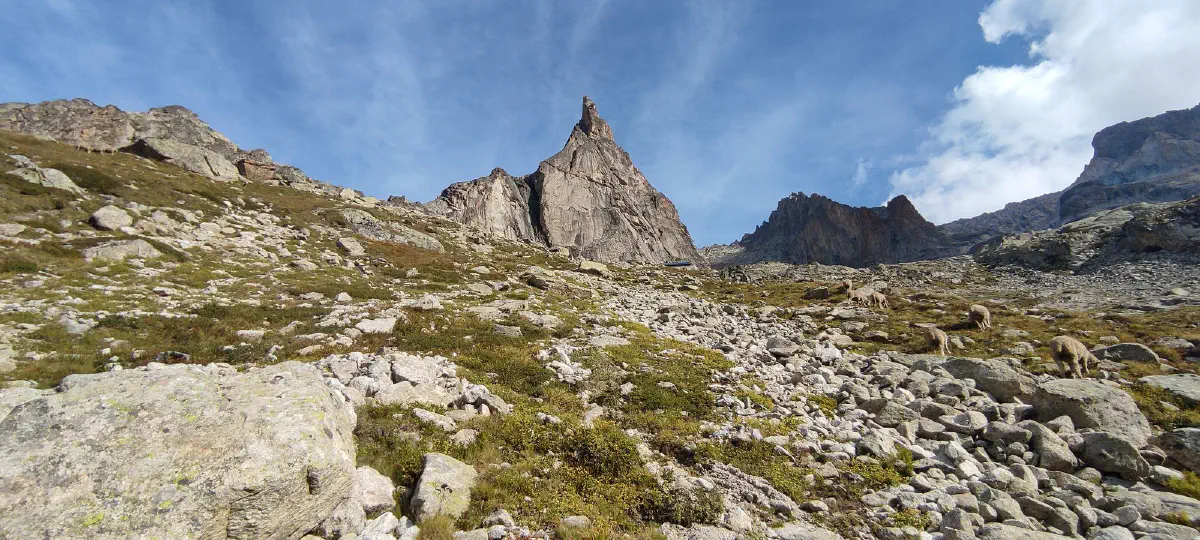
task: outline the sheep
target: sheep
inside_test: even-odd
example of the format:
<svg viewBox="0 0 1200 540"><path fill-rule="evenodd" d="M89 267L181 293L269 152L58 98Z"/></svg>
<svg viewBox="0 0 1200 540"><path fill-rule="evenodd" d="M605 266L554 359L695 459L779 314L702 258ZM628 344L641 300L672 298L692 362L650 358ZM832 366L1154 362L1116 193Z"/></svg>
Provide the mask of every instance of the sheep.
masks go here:
<svg viewBox="0 0 1200 540"><path fill-rule="evenodd" d="M968 315L968 322L971 323L976 324L980 330L990 329L992 326L990 311L984 305L974 304L969 306Z"/></svg>
<svg viewBox="0 0 1200 540"><path fill-rule="evenodd" d="M870 303L871 303L880 308L886 308L890 309L887 298L883 293L875 291L870 293L869 297Z"/></svg>
<svg viewBox="0 0 1200 540"><path fill-rule="evenodd" d="M930 347L935 347L939 355L944 356L948 355L949 351L948 342L948 337L946 333L935 326L928 326L925 329L927 339Z"/></svg>
<svg viewBox="0 0 1200 540"><path fill-rule="evenodd" d="M848 292L854 290L853 282L849 279L844 279L840 284L841 288Z"/></svg>
<svg viewBox="0 0 1200 540"><path fill-rule="evenodd" d="M1051 338L1049 345L1052 356L1057 364L1062 376L1072 378L1083 378L1083 373L1090 374L1089 362L1094 363L1098 361L1083 343L1069 336L1062 335Z"/></svg>
<svg viewBox="0 0 1200 540"><path fill-rule="evenodd" d="M867 291L863 289L856 289L848 291L848 301L862 305L869 306L871 300Z"/></svg>

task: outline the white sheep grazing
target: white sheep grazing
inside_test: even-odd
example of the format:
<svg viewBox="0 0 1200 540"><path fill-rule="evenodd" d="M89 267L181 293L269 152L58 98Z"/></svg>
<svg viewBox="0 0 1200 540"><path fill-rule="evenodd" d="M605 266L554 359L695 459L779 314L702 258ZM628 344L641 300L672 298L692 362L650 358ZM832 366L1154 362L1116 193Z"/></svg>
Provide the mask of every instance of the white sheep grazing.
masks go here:
<svg viewBox="0 0 1200 540"><path fill-rule="evenodd" d="M870 306L870 299L866 290L862 289L855 289L848 292L848 300L853 303L856 303L865 306Z"/></svg>
<svg viewBox="0 0 1200 540"><path fill-rule="evenodd" d="M887 298L884 294L876 291L870 293L869 297L871 303L880 308L886 308L890 309Z"/></svg>
<svg viewBox="0 0 1200 540"><path fill-rule="evenodd" d="M949 351L947 334L934 326L928 326L926 329L926 336L930 347L935 347L939 355L944 356L948 355Z"/></svg>
<svg viewBox="0 0 1200 540"><path fill-rule="evenodd" d="M968 315L968 322L977 325L980 330L990 329L992 326L990 311L985 306L977 304L969 306Z"/></svg>
<svg viewBox="0 0 1200 540"><path fill-rule="evenodd" d="M1089 362L1093 363L1098 361L1083 343L1069 336L1061 335L1050 339L1049 346L1053 357L1063 377L1082 378L1084 373L1090 374Z"/></svg>

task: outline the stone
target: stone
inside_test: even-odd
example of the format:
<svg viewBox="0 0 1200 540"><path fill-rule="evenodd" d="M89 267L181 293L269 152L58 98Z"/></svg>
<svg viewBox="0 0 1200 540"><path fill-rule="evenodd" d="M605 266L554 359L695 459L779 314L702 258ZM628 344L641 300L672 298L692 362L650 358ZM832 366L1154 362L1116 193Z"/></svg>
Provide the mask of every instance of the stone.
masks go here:
<svg viewBox="0 0 1200 540"><path fill-rule="evenodd" d="M766 347L769 353L778 358L782 358L791 356L799 350L799 345L786 338L776 336L767 339Z"/></svg>
<svg viewBox="0 0 1200 540"><path fill-rule="evenodd" d="M106 205L93 213L89 218L89 224L100 230L111 231L130 226L134 223L131 216L122 209L113 205Z"/></svg>
<svg viewBox="0 0 1200 540"><path fill-rule="evenodd" d="M1057 379L1039 385L1036 391L1029 401L1039 419L1046 420L1063 415L1069 416L1077 428L1091 428L1108 432L1129 441L1137 448L1145 445L1151 433L1149 423L1128 393L1092 380L1080 379Z"/></svg>
<svg viewBox="0 0 1200 540"><path fill-rule="evenodd" d="M1163 433L1156 437L1155 443L1172 459L1194 472L1200 472L1200 428L1180 428L1172 431Z"/></svg>
<svg viewBox="0 0 1200 540"><path fill-rule="evenodd" d="M1090 536L1090 540L1134 540L1134 536L1127 528L1119 526L1110 526L1101 529L1094 534Z"/></svg>
<svg viewBox="0 0 1200 540"><path fill-rule="evenodd" d="M1093 432L1083 434L1084 444L1080 459L1086 464L1103 472L1116 474L1128 480L1139 480L1150 475L1151 471L1151 466L1139 452L1137 447L1127 440L1107 432Z"/></svg>
<svg viewBox="0 0 1200 540"><path fill-rule="evenodd" d="M1149 386L1161 389L1166 391L1193 407L1200 406L1200 375L1189 373L1162 375L1156 375L1141 377L1138 381Z"/></svg>
<svg viewBox="0 0 1200 540"><path fill-rule="evenodd" d="M118 538L135 537L190 538L218 536L232 538L298 537L313 529L351 494L354 478L354 412L342 397L326 386L316 368L292 361L239 373L229 365L176 365L67 376L58 392L25 403L0 420L0 536L25 538L60 537Z"/></svg>
<svg viewBox="0 0 1200 540"><path fill-rule="evenodd" d="M771 531L778 540L844 540L840 534L807 522L797 521L793 521L774 528Z"/></svg>
<svg viewBox="0 0 1200 540"><path fill-rule="evenodd" d="M381 242L408 245L427 250L440 252L444 251L444 246L434 237L410 228L394 221L384 221L367 211L355 207L338 210L341 222L354 233L365 238Z"/></svg>
<svg viewBox="0 0 1200 540"><path fill-rule="evenodd" d="M1099 360L1107 360L1119 362L1127 361L1144 362L1157 362L1160 360L1157 354L1148 347L1139 343L1122 343L1098 349L1093 351L1094 356Z"/></svg>
<svg viewBox="0 0 1200 540"><path fill-rule="evenodd" d="M350 237L342 237L337 240L338 247L345 251L348 256L355 257L360 257L366 255L366 249L359 243L357 239Z"/></svg>
<svg viewBox="0 0 1200 540"><path fill-rule="evenodd" d="M472 467L444 454L428 453L423 456L423 468L410 504L415 521L419 524L430 517L441 515L458 518L468 509L471 491L477 478L477 472Z"/></svg>
<svg viewBox="0 0 1200 540"><path fill-rule="evenodd" d="M858 453L864 455L871 455L880 458L889 458L895 456L897 451L894 443L891 437L876 431L870 431L857 442Z"/></svg>
<svg viewBox="0 0 1200 540"><path fill-rule="evenodd" d="M398 319L394 317L381 317L373 319L364 319L355 324L354 328L366 334L382 334L391 333L394 329Z"/></svg>
<svg viewBox="0 0 1200 540"><path fill-rule="evenodd" d="M577 271L604 277L610 277L612 273L607 266L603 263L584 259L580 261Z"/></svg>
<svg viewBox="0 0 1200 540"><path fill-rule="evenodd" d="M990 523L983 526L978 535L979 540L1066 540L1072 537L1045 532L1041 532L1000 523Z"/></svg>
<svg viewBox="0 0 1200 540"><path fill-rule="evenodd" d="M1034 421L1024 421L1017 425L1031 433L1030 441L1032 449L1038 454L1038 466L1052 471L1073 472L1078 465L1078 460L1068 445L1057 433L1047 426Z"/></svg>
<svg viewBox="0 0 1200 540"><path fill-rule="evenodd" d="M1036 389L1035 381L1029 377L1019 373L1002 360L998 359L984 360L973 358L950 358L940 366L956 378L975 380L977 388L991 394L999 401L1010 401L1014 398L1023 397L1033 394Z"/></svg>
<svg viewBox="0 0 1200 540"><path fill-rule="evenodd" d="M424 404L445 407L454 399L440 387L432 385L415 385L405 380L381 389L373 396L380 405L401 405Z"/></svg>
<svg viewBox="0 0 1200 540"><path fill-rule="evenodd" d="M129 257L142 258L157 258L163 254L151 244L143 239L138 239L108 242L94 247L85 248L82 252L86 259L100 259L114 261L122 261Z"/></svg>
<svg viewBox="0 0 1200 540"><path fill-rule="evenodd" d="M395 487L391 479L381 474L373 468L366 466L359 466L356 471L355 489L357 494L358 501L366 514L373 514L395 508L395 501L394 497Z"/></svg>
<svg viewBox="0 0 1200 540"><path fill-rule="evenodd" d="M562 529L585 529L591 526L591 519L586 516L576 515L578 516L569 516L562 518L559 522L559 527Z"/></svg>
<svg viewBox="0 0 1200 540"><path fill-rule="evenodd" d="M189 171L211 178L221 180L237 180L240 174L236 166L221 154L209 149L185 143L175 139L156 137L145 137L122 149L127 152L172 164Z"/></svg>

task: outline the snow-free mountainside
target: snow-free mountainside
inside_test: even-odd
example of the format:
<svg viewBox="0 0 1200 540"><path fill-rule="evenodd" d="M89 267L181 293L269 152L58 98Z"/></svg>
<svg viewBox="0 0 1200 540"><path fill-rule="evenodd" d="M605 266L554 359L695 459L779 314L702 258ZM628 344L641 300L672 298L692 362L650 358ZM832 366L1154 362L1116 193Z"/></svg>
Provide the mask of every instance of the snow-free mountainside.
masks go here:
<svg viewBox="0 0 1200 540"><path fill-rule="evenodd" d="M697 250L670 200L651 186L587 98L563 149L525 177L501 171L451 186L429 204L377 199L308 176L259 149L244 150L180 106L131 113L79 99L0 107L0 538L477 539L523 538L814 539L1194 539L1200 536L1200 204L1195 187L1200 161L1199 107L1114 126L1095 136L1096 156L1071 188L974 219L935 227L901 196L880 208L850 208L815 194L786 197L764 225L735 244Z"/></svg>

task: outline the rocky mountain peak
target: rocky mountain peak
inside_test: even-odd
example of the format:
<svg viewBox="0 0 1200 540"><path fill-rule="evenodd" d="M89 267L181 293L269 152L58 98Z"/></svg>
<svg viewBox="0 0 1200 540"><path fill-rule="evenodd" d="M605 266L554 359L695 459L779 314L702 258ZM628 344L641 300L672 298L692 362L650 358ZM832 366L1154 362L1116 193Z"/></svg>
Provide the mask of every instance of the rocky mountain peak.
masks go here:
<svg viewBox="0 0 1200 540"><path fill-rule="evenodd" d="M678 259L696 260L700 257L672 202L653 187L632 162L628 154L615 143L610 125L598 114L595 103L584 96L581 117L561 151L541 163L536 172L520 178L511 177L501 169L495 169L489 176L450 186L435 200L424 206L431 212L503 237L566 250L572 255L606 262L637 262L655 264Z"/></svg>
<svg viewBox="0 0 1200 540"><path fill-rule="evenodd" d="M588 136L610 140L613 140L613 134L611 128L605 120L599 114L595 104L589 97L583 96L582 115L580 120L577 125L578 129Z"/></svg>

